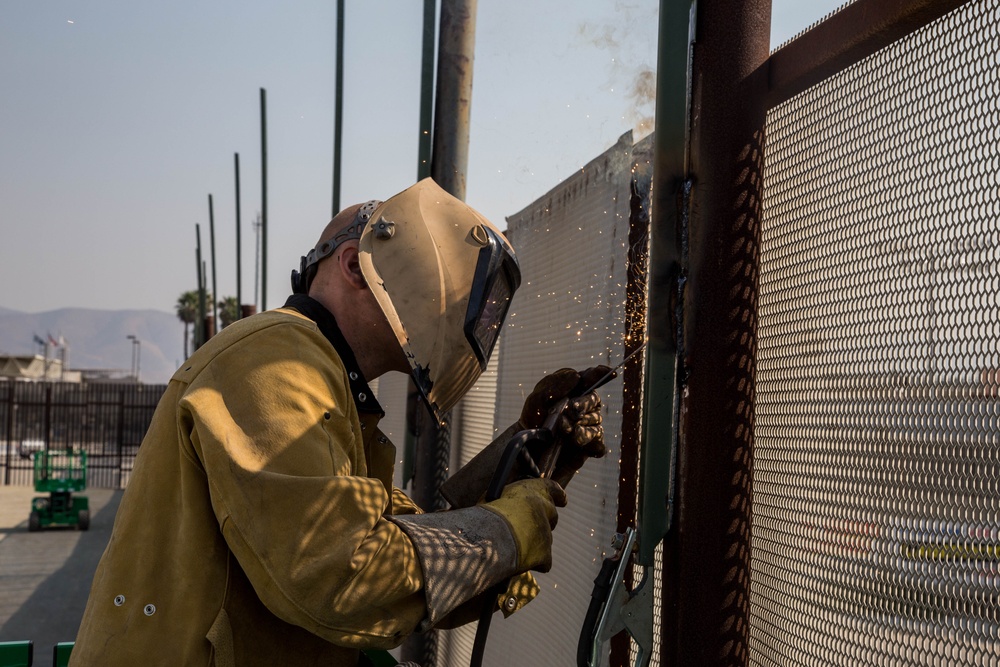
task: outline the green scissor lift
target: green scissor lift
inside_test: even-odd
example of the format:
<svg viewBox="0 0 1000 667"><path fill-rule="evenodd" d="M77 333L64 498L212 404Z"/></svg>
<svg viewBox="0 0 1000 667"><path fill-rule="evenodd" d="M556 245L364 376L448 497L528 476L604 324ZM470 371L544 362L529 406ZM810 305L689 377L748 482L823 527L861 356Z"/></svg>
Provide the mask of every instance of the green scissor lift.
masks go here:
<svg viewBox="0 0 1000 667"><path fill-rule="evenodd" d="M88 497L73 494L86 488L86 451L43 451L34 453L34 487L37 492L50 494L46 496L38 496L33 499L29 519L29 531L37 531L50 526L74 526L81 530L88 530L90 521Z"/></svg>

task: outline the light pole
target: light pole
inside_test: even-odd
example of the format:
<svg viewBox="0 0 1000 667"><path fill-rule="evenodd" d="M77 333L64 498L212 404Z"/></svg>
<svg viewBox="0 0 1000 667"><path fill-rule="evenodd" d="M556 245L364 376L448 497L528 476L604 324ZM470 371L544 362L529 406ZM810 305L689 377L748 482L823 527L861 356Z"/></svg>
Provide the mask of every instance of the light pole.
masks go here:
<svg viewBox="0 0 1000 667"><path fill-rule="evenodd" d="M127 335L127 339L132 341L132 363L131 374L137 384L139 381L141 348L141 341L134 335Z"/></svg>

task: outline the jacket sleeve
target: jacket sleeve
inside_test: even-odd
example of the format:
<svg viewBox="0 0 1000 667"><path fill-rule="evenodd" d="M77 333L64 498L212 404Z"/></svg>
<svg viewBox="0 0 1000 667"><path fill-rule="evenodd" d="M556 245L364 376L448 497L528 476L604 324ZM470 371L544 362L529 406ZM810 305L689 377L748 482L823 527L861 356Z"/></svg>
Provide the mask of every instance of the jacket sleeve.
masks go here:
<svg viewBox="0 0 1000 667"><path fill-rule="evenodd" d="M426 615L421 569L412 543L398 526L382 517L390 499L381 481L367 477L359 427L343 366L320 334L307 327L289 326L268 328L225 350L202 370L181 401L181 428L188 433L193 451L204 467L213 508L226 541L263 603L277 616L338 645L385 648L398 645Z"/></svg>

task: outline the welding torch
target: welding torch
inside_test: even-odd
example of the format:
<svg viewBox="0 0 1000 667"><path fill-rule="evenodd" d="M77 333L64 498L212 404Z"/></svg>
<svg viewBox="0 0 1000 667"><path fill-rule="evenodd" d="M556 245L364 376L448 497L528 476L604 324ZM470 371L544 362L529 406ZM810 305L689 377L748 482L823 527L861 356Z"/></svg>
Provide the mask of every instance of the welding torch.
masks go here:
<svg viewBox="0 0 1000 667"><path fill-rule="evenodd" d="M558 421L567 408L571 400L587 395L617 377L617 372L643 348L644 343L631 353L619 364L590 385L582 388L576 387L570 394L553 405L548 412L545 420L540 427L517 432L508 443L491 479L485 498L486 503L500 498L506 485L510 481L516 464L520 463L520 472L523 477L552 478L561 450L561 439L557 437ZM484 656L485 644L497 597L505 591L509 584L506 580L489 591L480 616L471 656L470 667L480 667ZM527 445L537 443L544 448L537 462L532 456Z"/></svg>

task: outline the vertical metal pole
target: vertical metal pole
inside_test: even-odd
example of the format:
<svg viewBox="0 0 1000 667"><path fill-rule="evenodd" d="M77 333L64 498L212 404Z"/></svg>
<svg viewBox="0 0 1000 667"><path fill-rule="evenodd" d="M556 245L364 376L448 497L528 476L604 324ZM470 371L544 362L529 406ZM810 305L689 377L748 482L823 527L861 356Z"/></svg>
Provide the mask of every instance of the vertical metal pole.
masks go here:
<svg viewBox="0 0 1000 667"><path fill-rule="evenodd" d="M477 0L442 0L441 7L433 147L432 176L441 187L459 199L465 200L471 106Z"/></svg>
<svg viewBox="0 0 1000 667"><path fill-rule="evenodd" d="M342 141L343 80L344 26L345 0L338 0L337 5L336 48L335 79L335 110L332 203L331 219L340 211L341 187L341 163Z"/></svg>
<svg viewBox="0 0 1000 667"><path fill-rule="evenodd" d="M418 181L431 175L432 122L434 83L434 50L436 0L424 0L421 88L417 176ZM404 440L402 482L405 487L413 479L415 468L417 428L416 416L422 408L418 391L411 378L408 386L406 426Z"/></svg>
<svg viewBox="0 0 1000 667"><path fill-rule="evenodd" d="M431 175L440 186L459 199L465 199L475 39L476 0L442 0L440 21L436 94ZM446 480L450 461L451 415L447 413L439 424L427 419L427 427L419 432L416 448L413 496L418 505L429 511L443 508L446 504L439 492L440 485ZM411 637L404 645L403 658L426 665L436 663L437 637L436 632Z"/></svg>
<svg viewBox="0 0 1000 667"><path fill-rule="evenodd" d="M475 27L476 0L442 0L440 23L436 112L434 126L432 176L439 185L459 199L465 198ZM414 500L426 510L440 509L445 504L437 491L446 476L450 453L450 415L446 415L441 424L429 423L420 435L415 463Z"/></svg>
<svg viewBox="0 0 1000 667"><path fill-rule="evenodd" d="M44 440L46 453L51 450L52 422L52 387L51 383L45 383L45 390L44 417Z"/></svg>
<svg viewBox="0 0 1000 667"><path fill-rule="evenodd" d="M240 173L239 154L235 152L234 156L235 178L235 195L236 229L236 273L237 319L241 318L242 314L242 304L241 263L241 215L240 192Z"/></svg>
<svg viewBox="0 0 1000 667"><path fill-rule="evenodd" d="M203 277L203 265L201 249L200 232L200 225L196 223L196 266L198 281L198 299L199 297L197 322L195 327L194 344L195 351L204 343L204 326L206 306L205 291L205 287Z"/></svg>
<svg viewBox="0 0 1000 667"><path fill-rule="evenodd" d="M266 311L267 277L267 149L266 126L266 90L261 87L260 92L261 147L261 186L262 190L261 235L261 311Z"/></svg>
<svg viewBox="0 0 1000 667"><path fill-rule="evenodd" d="M676 525L665 541L663 664L743 666L749 662L750 576L754 370L756 347L757 284L770 22L770 0L698 0L693 52L689 168L691 178L678 194L674 173L663 167L677 161L660 154L655 162L656 196L655 216L678 210L689 253L683 313L680 377L683 390L677 475L679 499L676 510ZM654 342L653 317L663 319L650 294L650 348Z"/></svg>
<svg viewBox="0 0 1000 667"><path fill-rule="evenodd" d="M19 383L11 382L6 382L5 385L8 390L7 410L5 430L6 432L6 446L5 467L4 484L9 486L11 470L14 417L16 406L15 400L16 390Z"/></svg>
<svg viewBox="0 0 1000 667"><path fill-rule="evenodd" d="M261 246L260 237L261 225L259 213L253 225L255 232L255 261L254 284L254 304L259 305L260 285L260 264Z"/></svg>
<svg viewBox="0 0 1000 667"><path fill-rule="evenodd" d="M431 175L431 160L434 80L434 51L436 0L424 0L421 79L421 90L419 124L417 180L421 180Z"/></svg>
<svg viewBox="0 0 1000 667"><path fill-rule="evenodd" d="M116 441L119 459L122 455L125 437L125 407L126 403L125 392L125 386L120 386L118 394L118 413Z"/></svg>
<svg viewBox="0 0 1000 667"><path fill-rule="evenodd" d="M208 194L210 226L210 246L212 273L212 298L211 309L213 317L212 324L212 328L208 333L209 336L214 335L218 320L218 305L219 295L217 289L216 255L215 246L214 213L213 198L212 194Z"/></svg>
<svg viewBox="0 0 1000 667"><path fill-rule="evenodd" d="M203 337L203 342L207 342L211 338L214 325L214 317L208 313L207 302L209 297L207 287L208 276L207 269L207 262L202 259L202 284L205 285L204 294L205 292L204 300L206 303L204 312L203 323L204 330Z"/></svg>

